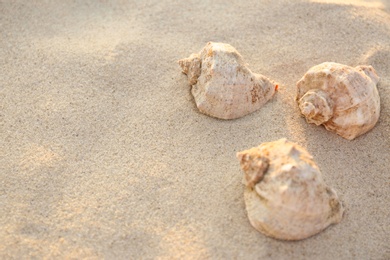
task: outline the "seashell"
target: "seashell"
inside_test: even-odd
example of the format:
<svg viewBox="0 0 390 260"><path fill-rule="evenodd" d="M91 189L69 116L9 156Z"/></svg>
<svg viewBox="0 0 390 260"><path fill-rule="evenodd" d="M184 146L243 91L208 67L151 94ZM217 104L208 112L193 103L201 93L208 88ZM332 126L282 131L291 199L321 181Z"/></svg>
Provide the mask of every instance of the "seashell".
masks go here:
<svg viewBox="0 0 390 260"><path fill-rule="evenodd" d="M347 139L351 140L371 130L375 125L379 118L380 110L380 99L376 85L380 79L372 66L358 66L354 68L341 64L329 62L325 62L311 68L297 83L297 99L301 113L305 116L308 123L313 123L317 125L324 125L327 130L334 132Z"/></svg>
<svg viewBox="0 0 390 260"><path fill-rule="evenodd" d="M313 160L312 156L302 147L285 139L281 139L273 142L264 143L257 147L237 153L244 175L244 183L246 187L244 193L244 198L249 220L252 226L263 234L277 239L288 240L298 240L306 238L318 233L330 225L341 221L343 213L343 208L335 191L328 187L324 182L319 169Z"/></svg>
<svg viewBox="0 0 390 260"><path fill-rule="evenodd" d="M257 110L261 107L274 95L277 85L273 84L270 80L263 75L252 73L244 62L241 56L234 47L229 44L210 42L197 54L192 54L189 58L183 59L178 62L182 69L182 72L187 75L189 84L192 85L192 92L198 109L203 113L221 119L234 119L244 116Z"/></svg>

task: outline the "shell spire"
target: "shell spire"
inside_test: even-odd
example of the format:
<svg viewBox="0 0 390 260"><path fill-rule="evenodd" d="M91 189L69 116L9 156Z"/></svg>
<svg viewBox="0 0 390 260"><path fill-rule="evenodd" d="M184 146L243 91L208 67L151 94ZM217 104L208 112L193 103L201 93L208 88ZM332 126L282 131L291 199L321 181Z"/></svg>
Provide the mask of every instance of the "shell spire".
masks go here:
<svg viewBox="0 0 390 260"><path fill-rule="evenodd" d="M182 72L188 76L188 80L190 85L192 85L196 84L199 76L200 76L201 72L201 61L198 54L193 54L188 58L186 58L178 61L178 62L182 69Z"/></svg>

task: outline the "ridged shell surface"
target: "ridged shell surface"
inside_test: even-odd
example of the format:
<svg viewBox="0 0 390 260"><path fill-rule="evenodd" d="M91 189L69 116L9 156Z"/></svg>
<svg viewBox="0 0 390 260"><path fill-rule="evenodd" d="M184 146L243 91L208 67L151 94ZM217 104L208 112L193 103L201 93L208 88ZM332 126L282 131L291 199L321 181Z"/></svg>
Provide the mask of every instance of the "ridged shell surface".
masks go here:
<svg viewBox="0 0 390 260"><path fill-rule="evenodd" d="M191 91L194 97L198 109L203 113L221 119L234 119L244 116L257 110L265 104L274 94L277 86L264 76L259 74L252 73L244 62L241 56L233 46L223 43L209 42L199 53L193 54L188 58L179 61L182 71L187 75L189 83L192 87Z"/></svg>
<svg viewBox="0 0 390 260"><path fill-rule="evenodd" d="M334 132L347 139L351 140L367 132L373 128L379 119L380 109L380 99L377 88L379 78L372 66L359 66L354 68L346 65L330 62L326 62L311 68L297 83L297 101L302 114L306 117L307 122L319 125L324 125L327 130Z"/></svg>
<svg viewBox="0 0 390 260"><path fill-rule="evenodd" d="M237 154L241 167L244 172L244 182L246 186L244 193L244 199L249 220L253 227L265 235L278 239L287 240L298 240L306 238L318 233L330 225L341 221L343 213L343 208L335 191L327 186L322 179L321 173L310 154L302 147L285 139L281 139L277 141L264 143L259 146L241 152Z"/></svg>

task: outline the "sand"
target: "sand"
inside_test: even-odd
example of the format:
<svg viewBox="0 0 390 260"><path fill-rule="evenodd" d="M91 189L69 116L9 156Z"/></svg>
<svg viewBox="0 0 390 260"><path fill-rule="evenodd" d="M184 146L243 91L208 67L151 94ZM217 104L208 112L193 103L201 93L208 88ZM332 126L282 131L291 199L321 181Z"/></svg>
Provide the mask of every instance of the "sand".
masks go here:
<svg viewBox="0 0 390 260"><path fill-rule="evenodd" d="M15 1L0 1L0 241L0 259L7 259L345 259L390 259L390 54L390 1L305 0L195 1ZM343 221L310 238L296 242L277 241L258 233L250 224L246 215L243 197L242 173L235 155L237 151L284 137L305 147L318 163L326 183L337 191L346 209ZM378 88L381 99L381 115L378 123L372 131L352 141L346 140L317 126L305 123L295 102L295 84L310 67L325 61L332 61L354 66L364 64L373 65L381 79ZM208 41L220 41L233 45L242 55L252 71L265 75L280 83L278 94L260 110L237 120L223 121L198 113L185 76L180 71L177 60L200 50Z"/></svg>

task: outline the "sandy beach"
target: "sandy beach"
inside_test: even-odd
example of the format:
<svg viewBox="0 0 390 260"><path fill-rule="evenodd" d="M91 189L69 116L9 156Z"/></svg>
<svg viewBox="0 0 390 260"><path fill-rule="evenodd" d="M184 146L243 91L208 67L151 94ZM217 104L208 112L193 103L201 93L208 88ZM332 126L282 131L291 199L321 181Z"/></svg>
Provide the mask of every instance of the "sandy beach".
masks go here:
<svg viewBox="0 0 390 260"><path fill-rule="evenodd" d="M390 258L390 0L315 0L181 1L177 0L113 1L17 1L3 0L0 4L0 259L383 259ZM325 182L336 190L346 210L341 222L308 239L296 242L288 242L268 238L254 229L248 221L243 196L242 172L236 157L237 152L281 137L300 144L311 153L321 170ZM297 82L310 67L326 61L337 62L351 66L372 65L381 79L378 86L381 102L381 111L378 123L371 131L351 141L346 140L322 127L307 123L301 115L295 99ZM235 120L221 120L199 113L186 78L176 61L201 50L208 41L229 43L238 50L252 71L264 75L279 83L279 90L267 104L256 112Z"/></svg>

